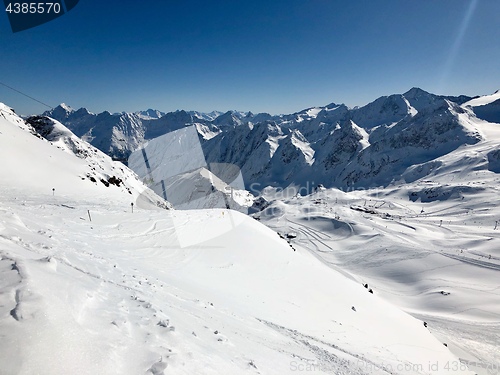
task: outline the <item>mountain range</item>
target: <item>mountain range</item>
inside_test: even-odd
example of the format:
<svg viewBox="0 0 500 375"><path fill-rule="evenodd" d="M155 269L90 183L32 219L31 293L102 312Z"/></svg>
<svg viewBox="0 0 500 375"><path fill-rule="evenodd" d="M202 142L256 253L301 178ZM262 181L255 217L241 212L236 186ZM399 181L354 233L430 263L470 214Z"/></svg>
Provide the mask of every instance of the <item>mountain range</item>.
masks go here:
<svg viewBox="0 0 500 375"><path fill-rule="evenodd" d="M77 135L115 159L127 163L129 156L153 139L188 126L196 127L207 164L224 163L240 167L247 189L257 195L265 186L285 187L293 184L310 192L317 184L344 189L364 188L387 185L404 179L405 171L410 167L423 164L465 145L478 143L485 138L476 125L477 120L500 121L500 93L479 97L434 95L418 88L413 88L403 94L395 94L381 97L363 107L349 108L345 105L332 103L322 107L314 107L287 115L230 111L223 113L215 111L208 114L183 110L167 113L151 110L141 112L113 114L106 112L94 114L83 108L75 110L63 104L43 114L61 122Z"/></svg>

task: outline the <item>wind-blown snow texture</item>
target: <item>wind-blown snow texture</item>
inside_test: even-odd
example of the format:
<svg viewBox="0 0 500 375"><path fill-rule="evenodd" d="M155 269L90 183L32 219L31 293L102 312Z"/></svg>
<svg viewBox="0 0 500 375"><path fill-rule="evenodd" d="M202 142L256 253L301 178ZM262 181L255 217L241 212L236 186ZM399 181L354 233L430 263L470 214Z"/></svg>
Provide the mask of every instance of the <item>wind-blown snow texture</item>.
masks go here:
<svg viewBox="0 0 500 375"><path fill-rule="evenodd" d="M419 321L372 293L344 271L333 268L304 246L295 248L256 220L231 210L166 210L167 204L147 193L131 171L114 162L74 136L61 125L45 118L32 118L28 125L5 106L0 106L0 337L0 368L3 374L228 374L243 373L282 374L300 371L342 374L473 374ZM348 236L353 225L337 219L325 222L324 232ZM304 132L287 133L269 125L277 140L283 138L291 145L304 145ZM306 151L302 162L308 166L311 160ZM136 202L134 213L129 205ZM360 138L367 136L359 129Z"/></svg>

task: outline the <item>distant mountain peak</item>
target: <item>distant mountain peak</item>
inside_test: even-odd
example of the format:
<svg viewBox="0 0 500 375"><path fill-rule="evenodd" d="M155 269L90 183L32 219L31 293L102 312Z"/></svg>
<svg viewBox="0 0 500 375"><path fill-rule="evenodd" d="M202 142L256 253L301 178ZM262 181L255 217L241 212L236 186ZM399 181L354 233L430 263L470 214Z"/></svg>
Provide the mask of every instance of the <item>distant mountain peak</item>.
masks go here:
<svg viewBox="0 0 500 375"><path fill-rule="evenodd" d="M75 113L76 116L76 114L81 115L91 114L91 112L89 112L87 108L83 107L82 107L73 113Z"/></svg>
<svg viewBox="0 0 500 375"><path fill-rule="evenodd" d="M230 110L214 119L213 122L215 125L224 126L234 126L241 125L242 123L241 119L239 117L237 112Z"/></svg>
<svg viewBox="0 0 500 375"><path fill-rule="evenodd" d="M403 94L404 97L409 98L415 98L421 96L436 96L422 89L417 87L414 87L412 88Z"/></svg>
<svg viewBox="0 0 500 375"><path fill-rule="evenodd" d="M147 110L135 112L136 115L144 119L158 119L164 116L166 114L165 113L155 109L149 108Z"/></svg>
<svg viewBox="0 0 500 375"><path fill-rule="evenodd" d="M65 103L62 103L57 106L69 112L75 111L74 110L74 109Z"/></svg>
<svg viewBox="0 0 500 375"><path fill-rule="evenodd" d="M333 102L325 106L325 109L332 109L337 108L344 105L345 104L337 104Z"/></svg>

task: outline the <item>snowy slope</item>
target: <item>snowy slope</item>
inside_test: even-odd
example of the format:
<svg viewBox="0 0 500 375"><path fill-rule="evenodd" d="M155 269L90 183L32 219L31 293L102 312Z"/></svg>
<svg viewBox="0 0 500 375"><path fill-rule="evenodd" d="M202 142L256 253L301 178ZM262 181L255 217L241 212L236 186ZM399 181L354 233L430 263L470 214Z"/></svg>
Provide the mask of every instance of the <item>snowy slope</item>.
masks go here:
<svg viewBox="0 0 500 375"><path fill-rule="evenodd" d="M420 374L471 373L465 369L450 370L447 364L459 364L458 359L417 320L399 310L340 273L326 266L304 248L295 250L273 232L247 216L230 210L176 211L136 207L133 214L127 207L130 201L127 192L80 178L88 169L87 159L79 158L32 134L29 127L3 105L0 117L0 302L0 335L5 345L0 346L0 368L3 374L228 374L243 373L284 374L312 368L317 373L375 374L390 373ZM114 166L103 158L102 165ZM56 186L56 194L51 194L51 186Z"/></svg>
<svg viewBox="0 0 500 375"><path fill-rule="evenodd" d="M124 204L129 207L131 203L142 205L168 206L165 202L146 187L133 172L120 163L112 161L110 157L78 138L60 123L46 117L31 118L30 121L35 125L37 130L21 119L9 108L2 103L0 117L2 124L2 145L0 149L0 157L2 161L3 177L0 181L0 185L7 189L15 189L49 196L58 195L65 197L79 197L83 200L90 199L96 194Z"/></svg>
<svg viewBox="0 0 500 375"><path fill-rule="evenodd" d="M374 189L345 192L334 189L320 189L311 195L302 197L283 193L265 196L272 204L254 216L273 229L291 238L292 245L298 249L307 249L332 268L347 271L361 284L367 284L374 292L428 323L428 328L478 374L496 374L500 366L498 351L500 324L500 293L498 281L500 277L500 207L498 199L500 182L499 168L500 132L498 125L476 120L473 125L481 134L482 140L472 145L465 145L445 155L428 162L409 167L402 175L402 179L384 189ZM466 128L471 117L461 112L459 119Z"/></svg>
<svg viewBox="0 0 500 375"><path fill-rule="evenodd" d="M497 90L494 94L477 97L468 101L463 104L463 106L468 106L475 107L490 104L500 99L500 90Z"/></svg>
<svg viewBox="0 0 500 375"><path fill-rule="evenodd" d="M500 90L497 90L494 94L478 97L464 103L463 107L472 109L477 117L490 122L496 123L500 123Z"/></svg>
<svg viewBox="0 0 500 375"><path fill-rule="evenodd" d="M498 333L500 329L500 294L498 288L500 265L500 238L495 226L500 213L498 207L486 208L484 202L488 202L499 193L465 185L442 187L421 183L412 188L366 193L346 193L331 191L293 200L275 202L258 216L262 222L285 235L295 237L290 241L296 249L307 249L332 268L348 271L361 284L367 284L374 292L427 323L429 330L447 345L460 359L462 363L472 363L471 369L480 374L496 373L499 365L498 348ZM452 195L447 200L433 199L413 203L408 199L414 192L431 197ZM472 195L474 201L467 200Z"/></svg>

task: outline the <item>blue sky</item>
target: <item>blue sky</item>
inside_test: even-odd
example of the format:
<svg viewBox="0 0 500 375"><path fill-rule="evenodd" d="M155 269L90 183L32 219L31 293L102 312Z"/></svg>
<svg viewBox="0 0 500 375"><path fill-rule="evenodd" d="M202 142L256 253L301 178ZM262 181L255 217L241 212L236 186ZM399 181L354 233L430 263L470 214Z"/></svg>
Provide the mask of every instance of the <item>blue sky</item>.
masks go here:
<svg viewBox="0 0 500 375"><path fill-rule="evenodd" d="M500 0L425 0L417 1L395 0L338 1L332 0L229 0L223 1L153 0L80 0L79 4L69 13L49 23L18 33L12 33L5 14L0 15L0 81L53 106L63 102L77 108L85 107L94 112L133 111L150 108L168 111L179 109L206 111L235 109L255 112L290 113L307 107L337 102L351 106L364 105L382 95L404 92L414 86L439 94L489 94L500 88ZM0 100L23 114L40 113L46 108L0 85Z"/></svg>

